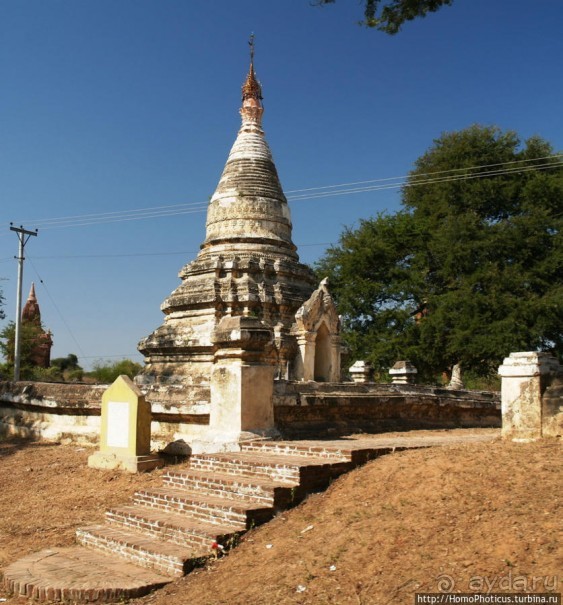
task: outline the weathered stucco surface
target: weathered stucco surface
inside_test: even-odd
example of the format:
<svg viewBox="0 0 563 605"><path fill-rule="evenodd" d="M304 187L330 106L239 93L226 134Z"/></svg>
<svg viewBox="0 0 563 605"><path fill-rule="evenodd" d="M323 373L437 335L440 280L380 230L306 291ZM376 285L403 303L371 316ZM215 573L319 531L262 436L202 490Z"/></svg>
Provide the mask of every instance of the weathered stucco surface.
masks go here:
<svg viewBox="0 0 563 605"><path fill-rule="evenodd" d="M97 442L100 429L100 419L99 412L102 394L106 387L72 384L22 382L17 383L7 382L0 382L0 436L15 435L26 437L40 437L53 441L69 440L79 443L91 444Z"/></svg>
<svg viewBox="0 0 563 605"><path fill-rule="evenodd" d="M547 353L539 352L515 352L505 359L499 370L502 381L502 437L518 441L531 441L546 437L563 437L563 405L562 394L563 368L556 358Z"/></svg>

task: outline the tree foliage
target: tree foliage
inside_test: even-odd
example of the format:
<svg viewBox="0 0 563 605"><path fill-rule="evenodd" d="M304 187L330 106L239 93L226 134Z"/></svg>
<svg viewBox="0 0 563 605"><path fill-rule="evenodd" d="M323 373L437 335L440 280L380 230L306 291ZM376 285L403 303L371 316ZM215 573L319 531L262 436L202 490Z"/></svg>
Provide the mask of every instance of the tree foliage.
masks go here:
<svg viewBox="0 0 563 605"><path fill-rule="evenodd" d="M563 215L563 173L560 158L554 158L550 144L535 136L522 147L516 134L493 127L474 126L462 131L443 134L417 162L403 191L403 209L394 215L382 215L361 222L357 229L345 229L338 245L331 247L317 266L319 276L329 275L344 321L345 333L354 357L368 359L382 371L399 359L411 359L426 378L450 370L456 363L480 376L494 375L504 356L516 350L551 350L563 356L563 287L560 274L563 263L562 227Z"/></svg>
<svg viewBox="0 0 563 605"><path fill-rule="evenodd" d="M389 34L393 35L399 32L403 24L407 21L426 16L430 12L435 12L444 6L453 4L453 0L363 0L364 4L364 19L361 23L369 27L374 28ZM316 4L321 5L332 4L337 0L317 0Z"/></svg>
<svg viewBox="0 0 563 605"><path fill-rule="evenodd" d="M77 355L73 353L69 353L66 357L56 358L52 359L48 374L54 377L58 380L69 381L73 382L82 381L84 372L83 369L79 364Z"/></svg>
<svg viewBox="0 0 563 605"><path fill-rule="evenodd" d="M128 359L124 359L116 362L110 362L98 361L94 363L94 369L88 373L89 377L93 378L98 382L106 384L112 383L122 374L126 375L130 378L133 378L141 371L142 367L140 364Z"/></svg>
<svg viewBox="0 0 563 605"><path fill-rule="evenodd" d="M78 362L78 358L76 354L70 353L66 357L62 358L56 358L51 360L51 366L57 367L62 372L67 371L78 370L82 369Z"/></svg>
<svg viewBox="0 0 563 605"><path fill-rule="evenodd" d="M43 333L41 325L33 323L22 322L20 326L21 331L20 338L20 377L24 380L28 380L33 379L34 371L36 365L32 359L34 350ZM3 371L8 376L12 374L15 356L15 322L9 322L0 333L0 350L5 360Z"/></svg>

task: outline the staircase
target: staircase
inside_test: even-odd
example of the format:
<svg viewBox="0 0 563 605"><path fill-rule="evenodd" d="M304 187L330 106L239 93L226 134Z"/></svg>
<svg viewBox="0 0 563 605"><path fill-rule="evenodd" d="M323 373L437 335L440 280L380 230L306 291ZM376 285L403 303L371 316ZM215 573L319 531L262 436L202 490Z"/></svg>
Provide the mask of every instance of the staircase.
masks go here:
<svg viewBox="0 0 563 605"><path fill-rule="evenodd" d="M295 505L309 493L327 488L330 481L355 466L352 453L336 449L315 448L289 443L260 442L243 444L239 453L193 455L186 470L170 470L165 474L162 488L137 490L131 505L110 509L106 512L106 524L87 527L77 531L78 542L84 546L117 556L163 575L177 577L187 573L204 558L212 553L212 544L217 543L226 550L235 545L244 531L268 521L279 511Z"/></svg>
<svg viewBox="0 0 563 605"><path fill-rule="evenodd" d="M186 468L169 470L164 476L162 488L137 490L130 505L108 509L105 523L77 530L78 546L62 549L45 550L17 561L4 571L4 585L10 592L40 600L72 600L78 602L109 602L140 596L188 572L212 554L214 542L227 550L235 545L244 532L271 519L278 512L297 504L309 493L325 489L333 479L370 459L398 450L427 445L419 443L393 445L382 443L331 442L325 446L322 442L275 442L259 441L241 444L241 452L193 455Z"/></svg>

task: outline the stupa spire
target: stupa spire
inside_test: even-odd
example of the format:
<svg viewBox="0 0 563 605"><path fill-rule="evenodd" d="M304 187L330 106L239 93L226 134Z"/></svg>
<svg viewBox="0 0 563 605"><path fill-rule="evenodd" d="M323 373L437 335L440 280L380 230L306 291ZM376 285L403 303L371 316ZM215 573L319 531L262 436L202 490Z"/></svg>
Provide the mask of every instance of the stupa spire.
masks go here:
<svg viewBox="0 0 563 605"><path fill-rule="evenodd" d="M241 126L228 158L219 182L208 207L206 226L206 239L202 246L202 255L220 255L226 253L257 253L262 255L267 252L297 260L296 248L292 241L290 212L269 147L265 139L261 124L263 109L261 102L261 87L254 70L254 37L250 37L250 67L242 89Z"/></svg>
<svg viewBox="0 0 563 605"><path fill-rule="evenodd" d="M254 67L254 54L255 50L254 41L254 34L252 34L249 41L250 51L250 65L248 74L242 88L242 106L240 111L243 122L254 122L260 125L262 116L264 110L261 102L263 98L261 85L257 79Z"/></svg>
<svg viewBox="0 0 563 605"><path fill-rule="evenodd" d="M23 310L22 313L22 320L31 323L35 323L40 325L41 321L41 317L40 310L35 291L35 287L33 282L32 282L29 295Z"/></svg>

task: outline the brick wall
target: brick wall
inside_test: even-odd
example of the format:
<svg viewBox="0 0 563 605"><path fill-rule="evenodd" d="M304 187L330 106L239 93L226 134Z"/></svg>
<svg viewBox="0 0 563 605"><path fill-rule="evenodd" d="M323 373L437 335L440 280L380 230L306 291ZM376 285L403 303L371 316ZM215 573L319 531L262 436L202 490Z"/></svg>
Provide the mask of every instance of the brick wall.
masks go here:
<svg viewBox="0 0 563 605"><path fill-rule="evenodd" d="M278 382L276 386L274 405L275 424L284 436L288 438L337 435L355 432L376 432L419 429L469 427L501 427L500 395L496 392L458 391L418 385L368 384L357 385L349 383L338 384Z"/></svg>

